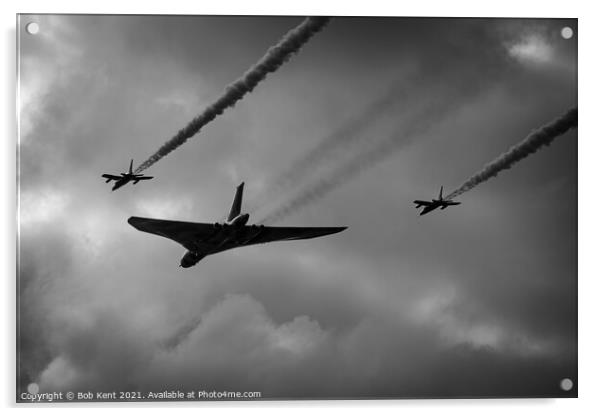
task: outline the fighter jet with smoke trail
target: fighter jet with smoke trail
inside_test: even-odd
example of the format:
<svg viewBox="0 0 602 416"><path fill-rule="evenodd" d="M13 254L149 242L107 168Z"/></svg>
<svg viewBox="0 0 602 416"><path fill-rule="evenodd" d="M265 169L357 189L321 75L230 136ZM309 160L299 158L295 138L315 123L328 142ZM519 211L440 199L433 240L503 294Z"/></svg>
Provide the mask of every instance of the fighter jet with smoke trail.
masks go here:
<svg viewBox="0 0 602 416"><path fill-rule="evenodd" d="M131 160L128 173L121 173L120 176L108 174L103 174L102 177L108 179L104 182L107 183L114 179L115 183L111 191L114 191L119 188L132 181L134 185L143 180L149 180L153 178L152 176L145 176L142 174L137 174L133 172L133 158Z"/></svg>
<svg viewBox="0 0 602 416"><path fill-rule="evenodd" d="M128 223L138 230L154 234L171 239L185 247L187 251L180 261L180 267L188 268L193 266L206 256L239 247L278 241L309 239L337 233L343 231L348 227L267 227L263 225L247 225L249 213L241 214L242 201L244 182L237 187L234 200L226 222L222 223L197 223L134 217L128 218Z"/></svg>
<svg viewBox="0 0 602 416"><path fill-rule="evenodd" d="M449 199L443 199L443 187L441 187L438 199L433 199L430 201L417 200L413 201L417 209L424 206L424 209L420 213L421 216L426 214L438 208L444 209L449 206L462 204L460 202L456 202Z"/></svg>

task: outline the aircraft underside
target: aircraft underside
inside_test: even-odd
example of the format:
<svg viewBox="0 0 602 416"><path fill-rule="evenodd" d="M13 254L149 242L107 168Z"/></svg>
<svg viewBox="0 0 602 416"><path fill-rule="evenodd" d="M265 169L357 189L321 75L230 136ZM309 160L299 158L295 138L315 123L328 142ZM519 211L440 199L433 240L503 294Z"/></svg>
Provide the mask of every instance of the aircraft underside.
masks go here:
<svg viewBox="0 0 602 416"><path fill-rule="evenodd" d="M239 247L279 241L286 241L317 238L342 231L347 227L276 227L260 225L247 225L249 214L240 214L241 207L243 183L237 189L230 213L225 223L197 223L147 218L137 217L131 217L127 220L133 227L141 231L165 237L177 242L188 250L180 261L180 266L186 268L193 266L206 256Z"/></svg>

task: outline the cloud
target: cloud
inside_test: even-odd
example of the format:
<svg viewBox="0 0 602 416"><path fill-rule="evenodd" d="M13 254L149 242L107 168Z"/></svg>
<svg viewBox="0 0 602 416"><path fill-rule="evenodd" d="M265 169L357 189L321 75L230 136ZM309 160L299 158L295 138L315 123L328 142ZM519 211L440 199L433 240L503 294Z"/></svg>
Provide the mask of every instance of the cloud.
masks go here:
<svg viewBox="0 0 602 416"><path fill-rule="evenodd" d="M28 35L23 31L21 38L21 47L19 65L19 90L20 140L25 142L29 140L35 126L44 115L48 97L57 86L66 84L77 71L77 61L81 58L83 51L73 39L75 29L68 20L58 15L35 16L41 28L39 33L35 35ZM28 20L24 15L21 20Z"/></svg>
<svg viewBox="0 0 602 416"><path fill-rule="evenodd" d="M552 359L558 352L555 348L555 340L534 337L522 328L513 326L511 322L495 318L486 307L480 305L478 300L467 298L466 294L460 295L455 291L437 291L418 300L410 315L414 317L417 323L435 328L444 342L449 346L465 345L478 350L484 348L507 353L515 356L536 358L541 357Z"/></svg>
<svg viewBox="0 0 602 416"><path fill-rule="evenodd" d="M98 388L167 388L205 386L213 388L276 388L280 377L293 378L289 371L319 354L331 336L316 322L305 316L299 316L278 326L267 314L262 305L247 295L229 295L202 316L199 324L184 337L178 345L164 349L146 333L127 324L114 313L107 311L77 318L73 317L62 323L64 330L56 349L61 352L50 362L37 381L43 391ZM267 375L269 386L265 385Z"/></svg>
<svg viewBox="0 0 602 416"><path fill-rule="evenodd" d="M471 366L475 359L486 355L489 365L479 370L472 369L475 381L462 381L467 392L479 392L480 372L504 374L501 367L520 364L514 371L524 370L523 358L550 365L558 359L557 355L542 350L519 348L521 344L500 341L516 338L512 326L490 324L483 308L473 309L474 322L467 328L464 309L465 300L455 297L434 301L433 294L406 308L408 314L370 314L345 331L327 329L310 316L300 315L280 323L276 322L261 303L247 294L228 294L202 314L196 323L180 332L168 327L157 333L122 318L117 310L96 307L76 316L68 313L55 314L51 319L54 328L50 342L56 354L36 380L42 391L125 389L148 391L169 389L261 391L264 397L353 397L357 395L382 396L427 396L446 390L445 382L453 383L454 375L445 373L450 363L440 357L454 358L453 367ZM488 383L491 393L539 391L543 380L528 385L517 379L513 385L501 387L508 377L502 376L498 383ZM438 379L437 387L423 379L425 374ZM166 342L166 337L173 338L176 342ZM158 325L151 320L144 325ZM421 318L414 321L403 316Z"/></svg>
<svg viewBox="0 0 602 416"><path fill-rule="evenodd" d="M19 214L20 224L23 227L30 227L40 223L44 223L55 220L59 217L64 214L65 210L70 202L70 196L66 193L59 189L48 187L23 192L20 196L20 210Z"/></svg>
<svg viewBox="0 0 602 416"><path fill-rule="evenodd" d="M513 57L520 61L528 63L542 64L550 62L554 58L553 48L546 38L540 34L530 34L516 41L508 46L508 53Z"/></svg>
<svg viewBox="0 0 602 416"><path fill-rule="evenodd" d="M548 21L541 19L527 19L507 22L500 26L500 33L503 40L503 44L510 58L524 67L538 72L552 74L556 72L558 76L557 81L568 80L567 73L573 79L576 72L576 52L574 40L567 40L561 34L563 27L568 26L576 27L576 20L554 20Z"/></svg>
<svg viewBox="0 0 602 416"><path fill-rule="evenodd" d="M131 377L144 367L152 350L140 342L146 340L140 329L123 323L114 313L102 310L93 315L71 316L68 321L62 320L64 328L61 338L54 338L55 346L60 352L40 375L38 382L41 390L50 391L81 390L87 389L106 390L133 388Z"/></svg>
<svg viewBox="0 0 602 416"><path fill-rule="evenodd" d="M194 216L203 217L202 213L196 212L194 210L194 202L188 197L178 197L174 195L169 197L164 196L159 197L141 198L135 204L136 212L140 215L158 218L180 218L185 217L189 218Z"/></svg>

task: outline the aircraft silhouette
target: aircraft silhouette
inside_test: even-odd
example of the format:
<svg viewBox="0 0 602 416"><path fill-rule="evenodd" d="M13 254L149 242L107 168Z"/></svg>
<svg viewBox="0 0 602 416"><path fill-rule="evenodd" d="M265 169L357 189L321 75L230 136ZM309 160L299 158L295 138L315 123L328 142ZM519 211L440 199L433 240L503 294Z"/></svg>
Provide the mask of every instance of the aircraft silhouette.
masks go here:
<svg viewBox="0 0 602 416"><path fill-rule="evenodd" d="M226 223L196 223L136 217L130 217L127 222L138 230L168 238L184 246L187 250L180 262L180 267L188 268L193 266L206 256L239 247L278 241L310 239L340 232L348 227L275 227L260 225L247 225L249 213L241 214L242 199L244 182L237 187L235 196Z"/></svg>
<svg viewBox="0 0 602 416"><path fill-rule="evenodd" d="M143 180L149 180L153 178L152 176L145 176L142 174L136 174L132 172L133 166L133 158L131 160L128 173L121 173L121 176L114 175L108 174L103 174L102 177L108 179L104 182L107 183L114 179L115 183L111 191L114 191L119 188L132 181L134 185Z"/></svg>
<svg viewBox="0 0 602 416"><path fill-rule="evenodd" d="M416 200L412 202L417 206L414 208L419 208L424 206L424 208L420 213L421 216L426 214L440 207L442 210L452 205L458 205L462 203L458 202L454 202L453 200L443 199L443 187L441 187L438 199L433 199L430 201Z"/></svg>

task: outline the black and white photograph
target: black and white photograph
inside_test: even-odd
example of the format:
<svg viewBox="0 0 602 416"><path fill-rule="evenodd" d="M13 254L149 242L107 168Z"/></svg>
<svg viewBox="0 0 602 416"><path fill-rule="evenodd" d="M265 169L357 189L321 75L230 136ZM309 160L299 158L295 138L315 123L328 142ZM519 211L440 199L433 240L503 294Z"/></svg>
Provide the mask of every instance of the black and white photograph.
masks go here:
<svg viewBox="0 0 602 416"><path fill-rule="evenodd" d="M578 175L577 18L332 16L302 15L177 15L21 14L17 16L17 114L16 403L161 402L502 398L577 398L579 389L577 326L578 294Z"/></svg>

